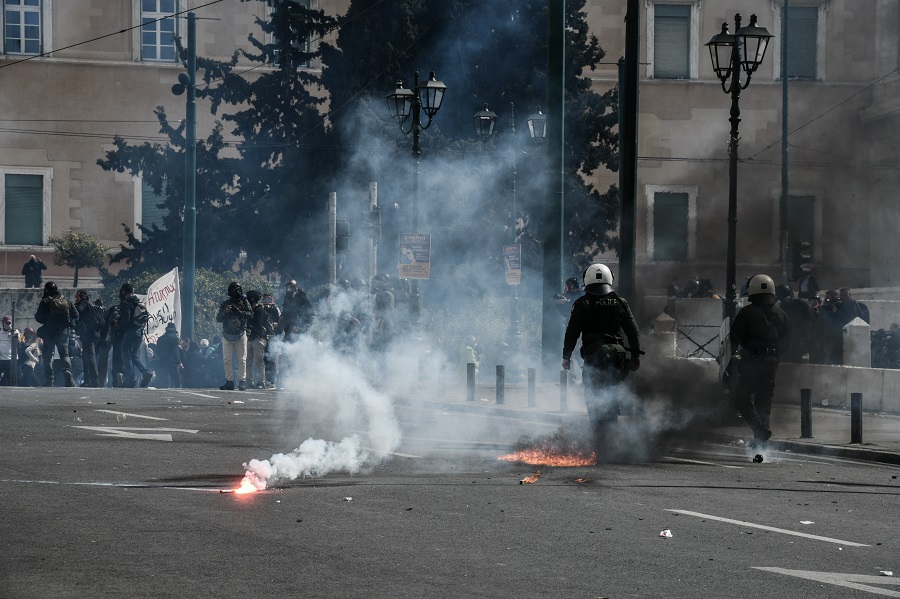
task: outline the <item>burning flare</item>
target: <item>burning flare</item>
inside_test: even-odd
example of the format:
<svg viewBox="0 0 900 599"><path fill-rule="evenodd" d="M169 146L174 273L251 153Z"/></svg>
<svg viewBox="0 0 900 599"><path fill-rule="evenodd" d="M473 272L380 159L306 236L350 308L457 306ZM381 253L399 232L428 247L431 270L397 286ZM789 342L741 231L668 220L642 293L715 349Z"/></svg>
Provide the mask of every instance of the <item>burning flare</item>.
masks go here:
<svg viewBox="0 0 900 599"><path fill-rule="evenodd" d="M252 473L248 473L242 480L239 487L232 491L236 494L247 494L266 489L266 485L263 481L259 481Z"/></svg>

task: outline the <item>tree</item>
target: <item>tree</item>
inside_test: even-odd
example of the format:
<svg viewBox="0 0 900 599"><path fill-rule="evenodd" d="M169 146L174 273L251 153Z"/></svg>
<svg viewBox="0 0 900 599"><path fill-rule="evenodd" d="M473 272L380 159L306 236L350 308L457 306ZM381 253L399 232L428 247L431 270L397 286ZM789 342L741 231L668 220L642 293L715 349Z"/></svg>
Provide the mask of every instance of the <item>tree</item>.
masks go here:
<svg viewBox="0 0 900 599"><path fill-rule="evenodd" d="M48 237L49 244L55 246L54 261L55 265L64 265L74 268L74 279L73 286L78 288L78 276L80 268L103 268L106 254L110 248L102 245L96 237L84 232L70 229L62 233Z"/></svg>
<svg viewBox="0 0 900 599"><path fill-rule="evenodd" d="M306 41L320 38L337 25L333 18L289 0L272 0L273 12L269 21L258 20L262 33L273 41L267 42L252 34L249 39L252 51L238 50L229 62L197 57L201 77L196 90L198 100L208 100L212 112L232 127L229 132L237 138L238 157L223 153L225 125L220 122L204 143L197 143L198 184L197 230L212 233L211 243L197 245L196 266L225 270L243 249L253 264L262 265L263 271L286 271L292 274L324 261L324 220L321 166L317 158L321 151L326 128L319 109L324 99L312 93L319 84L315 70L302 67L317 62L320 53ZM169 209L162 228L139 226L143 234L140 242L126 226L127 241L112 261L126 261L130 270L141 271L150 268L168 269L180 264L182 240L180 210L184 203L184 124L172 127L162 106L156 110L161 132L170 138L170 143L133 145L117 136L116 147L97 162L103 169L140 175L165 197L164 206ZM238 58L278 68L245 74L246 62L238 68ZM224 112L226 107L236 107L236 112Z"/></svg>
<svg viewBox="0 0 900 599"><path fill-rule="evenodd" d="M442 234L442 245L457 253L461 265L474 260L500 263L500 239L512 238L509 228L516 218L526 224L518 237L525 251L525 267L537 274L541 269L541 220L545 189L540 173L544 172L544 151L532 145L523 121L546 102L547 8L546 0L509 0L487 3L470 0L399 0L386 6L377 0L352 0L334 45L323 47L323 82L331 97L329 117L336 146L352 147L361 136L386 136L395 142L387 147L392 164L409 165L409 145L385 112L383 96L402 78L410 88L410 74L423 66L434 69L449 88L434 125L421 139L424 169L430 178L439 179L438 169L479 180L477 189L447 177L439 186L440 204L423 208L433 232ZM598 251L615 247L619 205L618 189L596 190L588 179L599 168L618 169L616 91L601 95L593 91L589 74L606 56L596 37L589 34L583 10L586 0L569 0L566 4L566 118L565 147L566 255L569 270L579 273ZM493 140L485 142L475 139L470 117L486 103L499 115ZM519 173L517 214L511 214L509 153L516 152ZM379 184L379 193L394 198L408 197L409 177ZM380 162L376 170L342 168L344 176L383 178L387 168ZM390 220L403 214L384 214L385 233L403 225ZM515 106L517 132L514 139L508 121L511 101ZM440 167L427 168L429 161L440 161ZM358 124L367 122L363 135Z"/></svg>

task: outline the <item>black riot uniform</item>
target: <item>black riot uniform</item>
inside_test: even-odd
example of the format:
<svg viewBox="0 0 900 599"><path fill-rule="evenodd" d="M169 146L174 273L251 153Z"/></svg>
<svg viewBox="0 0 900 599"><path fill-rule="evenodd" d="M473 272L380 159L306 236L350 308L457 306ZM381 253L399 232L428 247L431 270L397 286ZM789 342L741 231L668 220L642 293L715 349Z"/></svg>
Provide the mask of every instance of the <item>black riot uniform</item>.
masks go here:
<svg viewBox="0 0 900 599"><path fill-rule="evenodd" d="M778 364L782 355L789 349L791 332L790 322L784 311L775 304L776 299L773 280L765 275L757 275L748 280L749 304L741 309L735 318L731 328L732 347L740 347L738 354L740 358L738 370L739 377L735 394L736 408L752 430L757 444L765 442L771 436L770 415Z"/></svg>
<svg viewBox="0 0 900 599"><path fill-rule="evenodd" d="M610 393L609 389L624 380L630 370L636 370L639 365L640 345L639 329L627 302L611 290L612 275L604 265L590 265L585 272L585 295L575 300L564 338L563 359L563 368L568 369L571 357L580 336L582 342L581 355L584 361L583 377L585 386L585 399L589 417L596 435L600 436L606 426L616 421L619 409L619 398L616 393ZM630 351L632 357L627 360L626 351ZM628 341L628 349L623 345L626 337Z"/></svg>

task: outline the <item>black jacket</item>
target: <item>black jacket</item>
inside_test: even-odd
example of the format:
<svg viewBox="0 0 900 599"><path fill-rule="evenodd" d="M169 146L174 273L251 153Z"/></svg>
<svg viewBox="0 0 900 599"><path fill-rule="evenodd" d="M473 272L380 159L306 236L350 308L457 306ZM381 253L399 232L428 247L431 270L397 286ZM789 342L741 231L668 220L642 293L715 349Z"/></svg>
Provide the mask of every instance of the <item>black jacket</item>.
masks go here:
<svg viewBox="0 0 900 599"><path fill-rule="evenodd" d="M238 299L230 298L221 303L219 310L216 317L216 321L222 323L223 327L223 334L227 337L238 338L247 331L249 321L253 315L252 310L247 300L243 297Z"/></svg>
<svg viewBox="0 0 900 599"><path fill-rule="evenodd" d="M640 352L640 336L636 321L626 301L612 292L602 295L587 291L584 295L576 300L572 307L572 313L565 333L563 353L563 359L569 360L579 337L582 337L582 356L597 344L608 345L623 345L624 337L628 339L629 345L627 349L635 356Z"/></svg>
<svg viewBox="0 0 900 599"><path fill-rule="evenodd" d="M35 320L43 325L41 328L48 335L41 335L43 339L53 334L57 334L73 326L74 322L78 320L78 314L72 302L57 293L50 295L45 295L41 300L35 313ZM68 307L66 312L62 314L52 314L51 303L58 298L68 303Z"/></svg>

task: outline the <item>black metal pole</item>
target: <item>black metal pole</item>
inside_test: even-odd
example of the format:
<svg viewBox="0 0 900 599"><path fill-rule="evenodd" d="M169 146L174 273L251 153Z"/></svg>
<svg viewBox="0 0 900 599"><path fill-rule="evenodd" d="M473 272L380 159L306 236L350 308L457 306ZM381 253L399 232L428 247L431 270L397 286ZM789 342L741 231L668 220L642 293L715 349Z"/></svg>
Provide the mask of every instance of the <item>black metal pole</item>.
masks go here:
<svg viewBox="0 0 900 599"><path fill-rule="evenodd" d="M420 139L421 119L420 114L422 105L419 93L419 73L417 70L414 75L414 96L412 108L413 121L412 125L413 145L412 151L414 159L412 212L412 234L418 234L419 218L418 212L419 194L420 153ZM419 292L418 279L411 279L410 292L410 309L414 324L418 324L421 306Z"/></svg>
<svg viewBox="0 0 900 599"><path fill-rule="evenodd" d="M636 297L636 219L638 127L640 7L640 0L628 0L625 29L626 37L626 44L624 65L620 60L619 98L620 116L620 178L621 210L618 287L621 294L639 306L643 304L642 298Z"/></svg>
<svg viewBox="0 0 900 599"><path fill-rule="evenodd" d="M536 369L530 367L527 371L527 380L528 402L528 407L532 408L536 406Z"/></svg>
<svg viewBox="0 0 900 599"><path fill-rule="evenodd" d="M187 89L186 111L185 186L185 199L183 243L183 279L184 287L182 299L182 312L181 337L194 338L196 241L196 98L195 90L196 76L196 15L191 11L188 15L188 63L187 67L189 82Z"/></svg>
<svg viewBox="0 0 900 599"><path fill-rule="evenodd" d="M474 401L475 389L475 364L470 362L471 363L467 363L467 401Z"/></svg>
<svg viewBox="0 0 900 599"><path fill-rule="evenodd" d="M496 404L505 404L505 365L496 365Z"/></svg>
<svg viewBox="0 0 900 599"><path fill-rule="evenodd" d="M811 389L801 389L801 438L812 438L811 407Z"/></svg>
<svg viewBox="0 0 900 599"><path fill-rule="evenodd" d="M741 71L739 46L736 42L732 47L732 51L730 67L731 85L730 91L732 100L729 120L731 124L729 148L729 184L728 217L727 261L726 284L726 297L723 307L723 318L734 319L736 312L736 236L737 214L737 181L740 111L739 102L741 89L740 76ZM738 13L735 17L735 31L740 30L741 17Z"/></svg>
<svg viewBox="0 0 900 599"><path fill-rule="evenodd" d="M559 370L560 396L560 411L565 413L568 409L568 385L569 371L565 370Z"/></svg>
<svg viewBox="0 0 900 599"><path fill-rule="evenodd" d="M851 444L862 444L863 434L862 409L862 393L851 393Z"/></svg>
<svg viewBox="0 0 900 599"><path fill-rule="evenodd" d="M542 352L542 380L551 382L561 360L562 342L562 320L556 307L555 296L562 288L563 235L561 230L563 226L564 194L563 178L564 170L564 90L565 50L565 0L549 0L547 41L548 73L548 108L547 119L548 159L546 190L543 214L543 290L541 344Z"/></svg>
<svg viewBox="0 0 900 599"><path fill-rule="evenodd" d="M781 151L782 155L781 174L781 196L779 209L780 233L780 251L782 274L782 282L786 284L789 279L788 255L789 249L789 235L787 219L787 214L789 194L789 164L788 127L788 113L789 115L787 60L788 54L788 20L789 0L784 0L782 11L781 67L782 85L782 130Z"/></svg>

